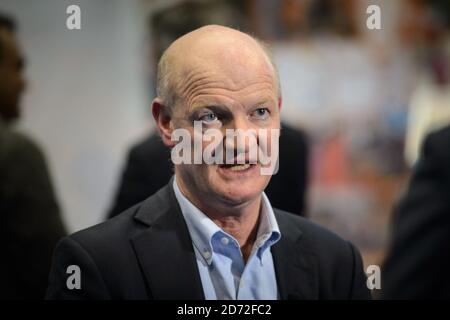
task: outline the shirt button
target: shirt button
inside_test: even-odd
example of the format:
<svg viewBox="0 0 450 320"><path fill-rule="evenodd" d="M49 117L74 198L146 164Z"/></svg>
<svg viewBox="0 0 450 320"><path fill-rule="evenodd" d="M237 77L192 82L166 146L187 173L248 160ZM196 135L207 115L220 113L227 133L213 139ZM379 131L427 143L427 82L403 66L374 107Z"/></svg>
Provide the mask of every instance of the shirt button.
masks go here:
<svg viewBox="0 0 450 320"><path fill-rule="evenodd" d="M222 244L224 245L228 245L229 243L229 239L227 237L223 237L221 240Z"/></svg>
<svg viewBox="0 0 450 320"><path fill-rule="evenodd" d="M211 256L211 252L209 251L204 251L203 255L205 259L209 259Z"/></svg>

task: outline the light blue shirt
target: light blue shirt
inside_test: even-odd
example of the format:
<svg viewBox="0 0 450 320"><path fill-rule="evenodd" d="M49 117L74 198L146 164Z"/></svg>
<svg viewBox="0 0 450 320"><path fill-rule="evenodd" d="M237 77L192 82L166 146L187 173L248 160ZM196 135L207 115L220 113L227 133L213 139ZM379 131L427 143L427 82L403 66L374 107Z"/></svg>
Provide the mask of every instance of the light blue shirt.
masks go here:
<svg viewBox="0 0 450 320"><path fill-rule="evenodd" d="M280 239L281 235L270 202L263 192L262 197L262 202L260 214L260 221L254 246L246 264L245 263L237 240L223 230L189 201L181 192L174 178L173 186L175 194L188 228L192 241L205 297L208 300L274 300L279 298L273 260L270 247Z"/></svg>

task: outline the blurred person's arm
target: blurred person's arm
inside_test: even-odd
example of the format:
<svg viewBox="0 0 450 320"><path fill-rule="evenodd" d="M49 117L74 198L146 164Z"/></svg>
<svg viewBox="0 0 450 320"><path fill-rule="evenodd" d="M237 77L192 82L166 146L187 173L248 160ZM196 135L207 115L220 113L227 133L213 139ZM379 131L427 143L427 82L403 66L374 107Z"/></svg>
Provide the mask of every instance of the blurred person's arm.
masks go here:
<svg viewBox="0 0 450 320"><path fill-rule="evenodd" d="M143 200L149 195L146 191L146 176L145 165L142 163L140 154L138 149L134 146L130 151L127 157L126 165L120 180L119 185L112 208L106 217L111 218L119 214L131 206Z"/></svg>
<svg viewBox="0 0 450 320"><path fill-rule="evenodd" d="M446 274L449 269L450 234L450 126L448 128L429 135L424 143L420 160L417 164L407 193L395 212L391 247L384 265L382 283L382 298L387 299L409 299L420 298L449 297L450 289L445 286L450 284Z"/></svg>
<svg viewBox="0 0 450 320"><path fill-rule="evenodd" d="M109 218L113 217L134 205L144 200L156 192L166 184L172 175L172 165L170 161L170 152L168 148L164 146L158 134L152 134L144 140L130 149L128 154L126 163L112 207L107 216Z"/></svg>
<svg viewBox="0 0 450 320"><path fill-rule="evenodd" d="M268 186L265 191L271 202L274 207L302 216L306 216L307 209L306 200L306 196L308 184L309 156L309 139L305 132L299 129L291 127L283 123L280 136L279 153L279 170L271 179Z"/></svg>

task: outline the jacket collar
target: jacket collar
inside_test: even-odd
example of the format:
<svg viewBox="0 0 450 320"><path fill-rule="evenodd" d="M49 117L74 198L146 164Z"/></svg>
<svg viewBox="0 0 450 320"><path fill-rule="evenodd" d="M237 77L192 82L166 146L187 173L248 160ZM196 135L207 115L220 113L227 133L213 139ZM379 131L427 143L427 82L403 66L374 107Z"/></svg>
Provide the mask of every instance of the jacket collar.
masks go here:
<svg viewBox="0 0 450 320"><path fill-rule="evenodd" d="M282 235L280 239L271 249L273 257L275 270L281 300L295 300L299 299L314 300L319 298L319 288L318 265L315 254L303 246L302 237L305 237L297 224L293 222L294 217L289 213L274 208L275 213Z"/></svg>
<svg viewBox="0 0 450 320"><path fill-rule="evenodd" d="M171 182L153 196L144 201L134 218L150 227L135 236L131 240L148 285L150 298L161 300L197 300L205 298L192 244L188 231L172 189Z"/></svg>

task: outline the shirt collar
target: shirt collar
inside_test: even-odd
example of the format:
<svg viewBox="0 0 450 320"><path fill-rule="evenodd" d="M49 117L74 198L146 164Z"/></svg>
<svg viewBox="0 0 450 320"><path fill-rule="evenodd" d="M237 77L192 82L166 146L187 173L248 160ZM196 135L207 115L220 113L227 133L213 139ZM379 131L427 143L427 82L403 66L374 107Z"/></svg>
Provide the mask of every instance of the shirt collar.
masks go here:
<svg viewBox="0 0 450 320"><path fill-rule="evenodd" d="M212 262L212 257L214 253L213 243L213 238L217 238L221 234L227 237L237 245L239 244L233 237L224 231L218 226L208 217L201 211L188 199L184 196L179 188L175 177L173 180L173 187L176 198L179 204L190 235L194 245L209 266ZM262 194L262 202L260 220L255 243L253 250L258 250L257 254L260 259L264 251L275 243L280 239L281 235L271 204L264 192Z"/></svg>
<svg viewBox="0 0 450 320"><path fill-rule="evenodd" d="M273 209L268 198L263 191L262 196L260 223L258 228L257 235L255 245L258 250L258 256L261 258L262 253L268 248L277 242L278 242L281 237L281 233L277 222L275 216Z"/></svg>

